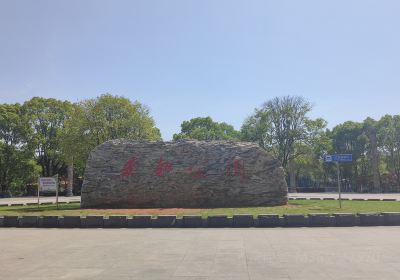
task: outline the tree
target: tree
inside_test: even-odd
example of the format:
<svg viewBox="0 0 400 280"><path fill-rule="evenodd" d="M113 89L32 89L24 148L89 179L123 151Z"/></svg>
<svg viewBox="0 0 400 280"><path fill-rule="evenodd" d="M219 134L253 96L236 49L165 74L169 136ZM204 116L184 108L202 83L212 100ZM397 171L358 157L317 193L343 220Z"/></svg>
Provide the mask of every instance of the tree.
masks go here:
<svg viewBox="0 0 400 280"><path fill-rule="evenodd" d="M108 140L121 138L132 139L140 139L157 140L161 138L159 129L155 127L155 124L148 108L136 101L132 103L129 99L123 97L115 96L108 94L104 94L97 98L86 100L80 103L81 112L84 123L85 130L92 140L98 145Z"/></svg>
<svg viewBox="0 0 400 280"><path fill-rule="evenodd" d="M211 117L197 117L199 118L194 118L188 121L184 121L181 125L181 132L178 134L174 134L173 137L174 140L183 139L212 140L239 140L240 136L239 132L235 130L233 126L223 122L222 123L214 122Z"/></svg>
<svg viewBox="0 0 400 280"><path fill-rule="evenodd" d="M326 125L326 121L319 119L314 121L306 116L312 110L312 105L302 97L292 96L287 96L281 98L277 97L267 102L260 108L255 110L254 115L248 118L243 125L241 130L244 140L257 142L263 148L271 152L279 159L289 175L290 190L295 192L295 159L306 153L304 147L310 145L310 141L314 141L314 137L322 133Z"/></svg>
<svg viewBox="0 0 400 280"><path fill-rule="evenodd" d="M18 104L0 104L0 186L0 190L3 195L7 195L9 192L14 193L24 193L26 184L29 183L35 182L39 174L40 170L33 159L33 149L29 144L31 131L26 121L21 114L21 106Z"/></svg>
<svg viewBox="0 0 400 280"><path fill-rule="evenodd" d="M374 120L371 118L367 118L363 123L363 129L365 132L368 138L369 142L369 147L368 152L370 159L371 168L373 177L373 192L377 193L381 191L380 181L379 164L379 157L377 137L377 130L378 123Z"/></svg>
<svg viewBox="0 0 400 280"><path fill-rule="evenodd" d="M378 140L379 146L386 161L387 166L391 174L393 174L397 182L397 186L400 187L400 115L390 116L392 115L386 115L379 120L378 125Z"/></svg>
<svg viewBox="0 0 400 280"><path fill-rule="evenodd" d="M129 99L108 94L104 94L94 99L85 100L76 104L72 108L71 117L67 119L65 127L62 136L62 147L64 159L68 162L69 170L69 182L72 183L72 167L74 166L79 174L83 174L86 162L90 152L97 146L109 140L122 138L136 140L161 140L160 130L155 127L155 123L148 108L137 101L132 103Z"/></svg>
<svg viewBox="0 0 400 280"><path fill-rule="evenodd" d="M305 182L307 187L313 187L319 189L322 182L325 187L328 182L328 177L327 170L321 159L332 150L332 142L328 132L324 130L327 124L325 120L321 119L317 119L315 120L308 120L309 131L312 133L308 136L308 140L299 144L296 148L299 154L294 160L294 164L296 173L296 178L293 178L292 181L300 182L304 187Z"/></svg>
<svg viewBox="0 0 400 280"><path fill-rule="evenodd" d="M24 103L21 110L29 125L32 130L32 139L31 144L35 145L35 155L37 162L42 166L42 176L48 177L63 172L65 169L65 163L62 157L60 143L61 139L60 136L66 120L69 116L70 111L72 104L67 101L62 101L51 98L47 99L39 97L35 97Z"/></svg>
<svg viewBox="0 0 400 280"><path fill-rule="evenodd" d="M360 191L362 191L364 186L368 186L368 182L367 178L369 173L369 167L368 160L366 156L368 143L368 138L365 133L364 128L362 123L348 121L334 127L331 132L332 143L333 147L332 153L337 154L353 154L353 162L345 165L341 165L342 177L348 180L354 187Z"/></svg>
<svg viewBox="0 0 400 280"><path fill-rule="evenodd" d="M74 174L74 162L81 156L86 154L85 146L83 142L85 138L79 139L82 135L82 131L78 131L79 123L71 123L79 121L76 117L78 113L78 107L76 104L72 104L70 108L68 116L66 120L65 119L65 124L60 136L61 140L60 145L62 157L67 166L67 179L66 196L73 196ZM81 162L85 162L86 158L80 158Z"/></svg>

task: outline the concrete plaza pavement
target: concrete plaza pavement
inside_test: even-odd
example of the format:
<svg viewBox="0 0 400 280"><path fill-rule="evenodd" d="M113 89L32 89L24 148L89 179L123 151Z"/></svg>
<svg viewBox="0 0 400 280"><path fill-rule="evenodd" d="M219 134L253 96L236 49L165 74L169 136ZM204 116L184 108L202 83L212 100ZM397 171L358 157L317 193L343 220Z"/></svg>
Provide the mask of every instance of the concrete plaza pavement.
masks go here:
<svg viewBox="0 0 400 280"><path fill-rule="evenodd" d="M0 229L0 280L108 279L112 280L139 279L146 280L157 279L191 280L220 279L239 280L254 279L364 279L398 279L400 274L400 227L382 227L356 228L326 228L222 229L20 229L6 228Z"/></svg>

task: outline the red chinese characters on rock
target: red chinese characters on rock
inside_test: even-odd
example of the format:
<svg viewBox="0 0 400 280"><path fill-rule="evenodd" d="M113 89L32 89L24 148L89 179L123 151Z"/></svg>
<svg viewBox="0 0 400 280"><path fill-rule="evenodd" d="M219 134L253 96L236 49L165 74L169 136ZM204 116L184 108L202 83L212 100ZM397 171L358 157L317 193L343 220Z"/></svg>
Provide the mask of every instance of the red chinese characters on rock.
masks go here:
<svg viewBox="0 0 400 280"><path fill-rule="evenodd" d="M166 176L165 175L173 170L173 168L172 164L168 161L166 161L161 157L159 161L158 162L155 172L155 176L160 177Z"/></svg>
<svg viewBox="0 0 400 280"><path fill-rule="evenodd" d="M233 163L227 165L226 175L229 176L241 177L241 179L245 179L246 175L245 172L245 168L244 161L240 159L235 159L233 162Z"/></svg>
<svg viewBox="0 0 400 280"><path fill-rule="evenodd" d="M186 172L188 174L195 180L200 180L205 179L207 178L206 173L207 166L208 164L208 160L205 160L203 165L201 166L192 166L187 169Z"/></svg>
<svg viewBox="0 0 400 280"><path fill-rule="evenodd" d="M189 167L186 171L193 179L198 180L205 179L206 177L205 170L203 169L198 169L194 167Z"/></svg>
<svg viewBox="0 0 400 280"><path fill-rule="evenodd" d="M245 166L243 159L235 159L226 166L226 176L231 177L239 177L242 179L246 179ZM207 174L208 159L201 165L195 165L182 170L187 174L194 180L202 180L207 179ZM173 164L162 157L158 160L154 173L154 175L158 177L163 177L167 174L173 171ZM135 172L136 167L138 158L135 156L131 156L124 165L120 173L120 177L123 179L126 179L132 176Z"/></svg>
<svg viewBox="0 0 400 280"><path fill-rule="evenodd" d="M136 165L137 157L133 156L125 163L121 172L120 175L123 178L127 178L133 175L134 174Z"/></svg>

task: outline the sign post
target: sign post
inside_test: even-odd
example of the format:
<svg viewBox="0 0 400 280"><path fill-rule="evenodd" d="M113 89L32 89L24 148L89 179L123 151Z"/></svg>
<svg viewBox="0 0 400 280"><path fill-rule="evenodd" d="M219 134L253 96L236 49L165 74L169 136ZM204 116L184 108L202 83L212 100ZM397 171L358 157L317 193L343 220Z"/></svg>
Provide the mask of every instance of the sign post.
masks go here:
<svg viewBox="0 0 400 280"><path fill-rule="evenodd" d="M40 178L39 180L37 190L37 206L39 210L40 200Z"/></svg>
<svg viewBox="0 0 400 280"><path fill-rule="evenodd" d="M58 195L59 189L59 179L58 174L53 176L55 178L56 182L56 202L57 210L59 210L59 193Z"/></svg>
<svg viewBox="0 0 400 280"><path fill-rule="evenodd" d="M342 207L341 189L340 174L340 162L352 162L352 154L337 154L335 155L327 155L324 157L324 161L329 163L330 162L336 162L337 170L337 177L338 187L339 201L339 205L341 209Z"/></svg>
<svg viewBox="0 0 400 280"><path fill-rule="evenodd" d="M338 185L339 201L339 205L341 209L342 207L341 193L341 189L340 174L340 165L339 161L336 162L337 166L337 179Z"/></svg>
<svg viewBox="0 0 400 280"><path fill-rule="evenodd" d="M43 177L39 178L38 191L38 206L39 208L40 195L40 191L55 191L56 193L56 201L57 209L59 209L58 198L58 175L56 175L52 177Z"/></svg>

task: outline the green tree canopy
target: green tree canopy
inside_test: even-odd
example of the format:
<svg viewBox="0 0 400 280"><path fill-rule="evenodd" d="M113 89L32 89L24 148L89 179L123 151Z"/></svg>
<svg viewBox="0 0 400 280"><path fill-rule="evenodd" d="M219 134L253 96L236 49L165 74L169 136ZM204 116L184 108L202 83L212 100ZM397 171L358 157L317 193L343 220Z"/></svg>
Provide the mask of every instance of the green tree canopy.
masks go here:
<svg viewBox="0 0 400 280"><path fill-rule="evenodd" d="M289 162L304 153L302 146L306 145L315 140L325 127L327 123L322 119L312 120L306 115L311 111L312 107L310 103L301 97L293 96L287 96L280 98L278 97L266 102L261 108L256 109L254 114L246 119L242 127L242 136L244 140L256 142L263 148L270 151L281 161L285 168Z"/></svg>
<svg viewBox="0 0 400 280"><path fill-rule="evenodd" d="M365 154L368 139L364 132L362 123L349 121L338 125L333 128L331 134L333 146L333 153L343 153L352 154L355 161L364 156Z"/></svg>
<svg viewBox="0 0 400 280"><path fill-rule="evenodd" d="M188 121L184 121L181 125L181 132L178 134L174 134L173 137L174 140L183 139L212 140L238 140L240 137L240 133L235 130L233 126L223 122L222 123L214 122L211 117L197 117L199 118L194 118Z"/></svg>
<svg viewBox="0 0 400 280"><path fill-rule="evenodd" d="M48 99L39 97L35 97L24 103L21 110L32 130L32 139L31 143L35 148L35 154L37 161L42 166L42 176L52 176L61 172L65 167L61 152L60 144L61 140L60 135L64 128L65 122L70 116L72 104L67 101L62 101L51 98Z"/></svg>
<svg viewBox="0 0 400 280"><path fill-rule="evenodd" d="M10 192L16 194L22 192L26 184L31 183L35 181L40 171L40 168L33 159L33 150L29 143L31 140L31 131L27 121L22 114L20 104L0 104L0 190L3 195Z"/></svg>
<svg viewBox="0 0 400 280"><path fill-rule="evenodd" d="M299 170L299 163L304 166L309 165L322 151L326 150L327 145L329 144L324 136L324 130L326 126L326 121L322 119L311 120L307 115L312 110L312 105L302 97L294 96L287 96L283 97L277 97L264 103L262 107L255 110L254 114L245 120L241 130L243 140L256 142L263 148L271 152L278 158L289 175L288 179L291 191L295 191L296 185L296 170Z"/></svg>
<svg viewBox="0 0 400 280"><path fill-rule="evenodd" d="M85 100L74 105L72 109L71 117L67 120L63 135L63 145L64 156L66 161L73 161L82 174L88 156L91 150L97 146L109 140L122 138L136 140L161 140L160 130L155 127L155 123L147 107L138 102L132 102L126 98L109 94L105 94L93 99Z"/></svg>
<svg viewBox="0 0 400 280"><path fill-rule="evenodd" d="M400 115L396 115L392 116L390 115L386 115L379 120L378 125L378 144L384 158L386 162L387 166L389 172L395 175L395 180L397 181L397 185L400 186Z"/></svg>

